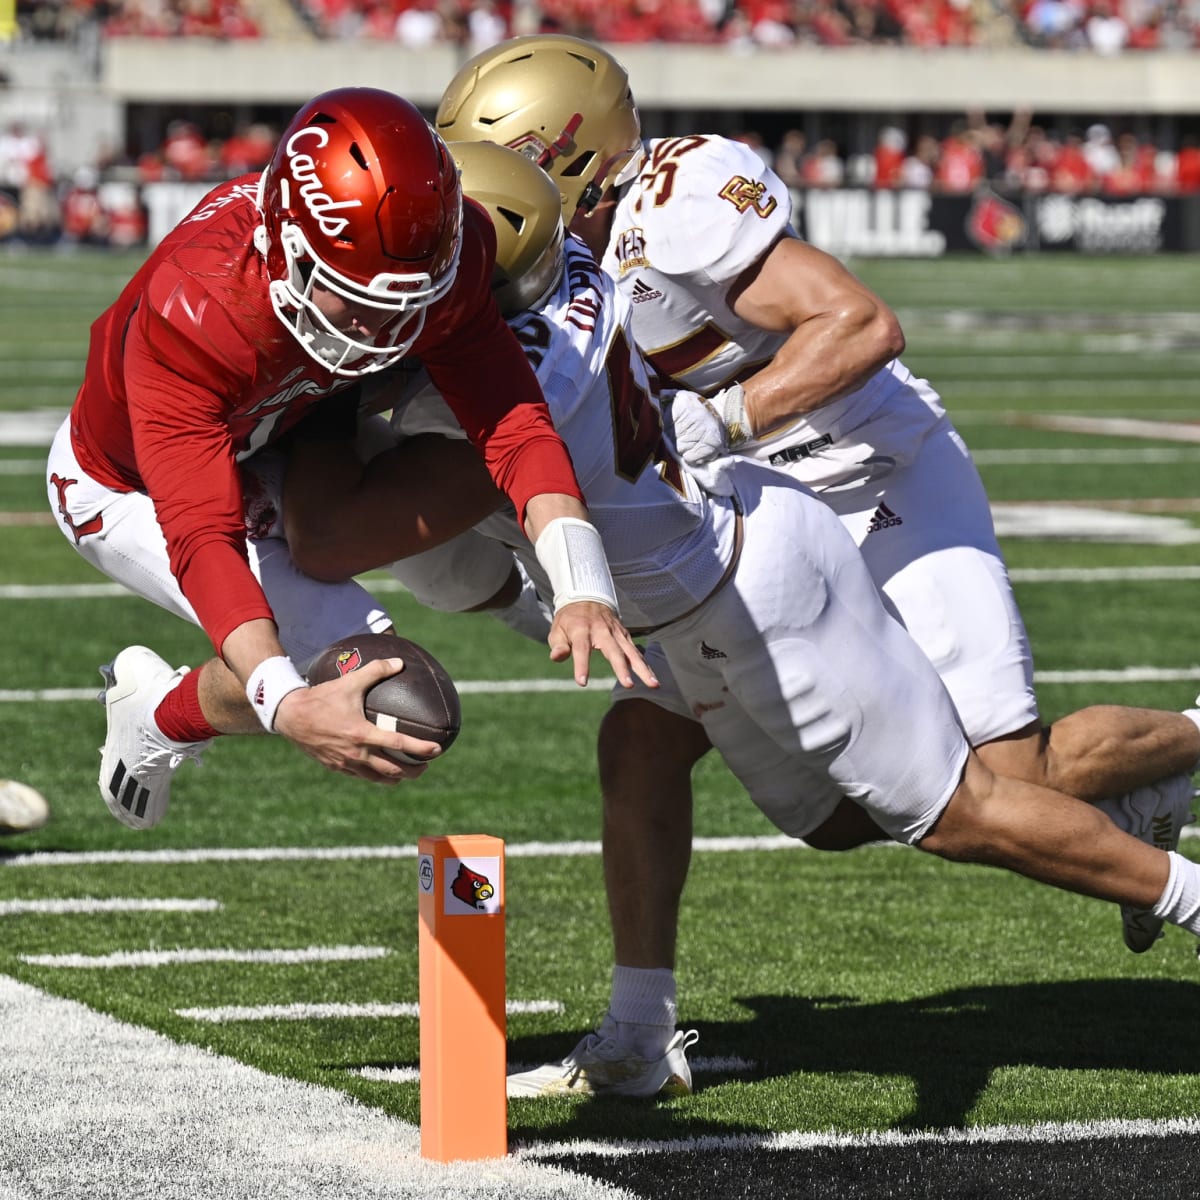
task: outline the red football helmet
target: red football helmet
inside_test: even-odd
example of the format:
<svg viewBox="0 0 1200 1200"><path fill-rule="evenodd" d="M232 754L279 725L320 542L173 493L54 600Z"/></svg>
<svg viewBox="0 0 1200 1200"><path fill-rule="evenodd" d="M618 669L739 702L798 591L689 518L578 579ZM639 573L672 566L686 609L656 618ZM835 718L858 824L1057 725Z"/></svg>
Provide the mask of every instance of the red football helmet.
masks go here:
<svg viewBox="0 0 1200 1200"><path fill-rule="evenodd" d="M311 356L338 375L359 376L384 368L404 355L422 330L427 307L446 294L454 281L461 247L462 195L457 168L445 145L416 107L395 94L371 88L340 88L318 96L299 111L282 136L260 182L258 202L263 218L255 243L266 258L270 295L277 315ZM345 318L336 324L322 309L322 295L330 292L355 308L373 311L376 317L355 330ZM379 328L379 314L389 315Z"/></svg>

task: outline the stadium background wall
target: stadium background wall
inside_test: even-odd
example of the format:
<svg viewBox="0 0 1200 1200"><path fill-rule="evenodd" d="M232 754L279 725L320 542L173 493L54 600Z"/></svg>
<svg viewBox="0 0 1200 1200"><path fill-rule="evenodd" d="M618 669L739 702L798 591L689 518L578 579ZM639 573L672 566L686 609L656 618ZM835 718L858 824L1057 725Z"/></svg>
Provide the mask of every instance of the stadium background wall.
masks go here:
<svg viewBox="0 0 1200 1200"><path fill-rule="evenodd" d="M947 253L976 251L993 255L1053 251L1095 254L1151 254L1163 252L1200 252L1200 196L1110 198L1031 194L1003 196L988 188L971 195L940 196L921 191L876 191L860 188L792 190L793 221L799 233L813 244L837 256L935 258ZM151 183L138 189L148 217L148 242L157 243L214 185L210 183ZM17 201L11 190L0 188L0 197L7 196L13 209ZM0 225L0 243L7 231Z"/></svg>
<svg viewBox="0 0 1200 1200"><path fill-rule="evenodd" d="M614 48L628 67L648 136L701 131L730 134L754 128L771 144L789 127L802 128L809 138L834 137L848 154L869 152L881 124L918 122L943 131L969 110L1003 121L1022 105L1049 129L1068 130L1098 120L1120 124L1165 146L1200 132L1199 54L1160 52L1112 57L1047 50L942 49L935 53L888 45L830 50L808 47L740 55L720 48L625 45ZM175 42L122 38L85 46L10 44L0 49L0 122L20 121L44 135L60 176L95 161L100 146L124 146L132 155L159 143L170 120L186 117L213 133L247 119L283 124L313 90L350 83L392 88L431 111L464 55L451 45L414 53L394 44L262 40L230 43L193 39ZM958 197L845 189L796 196L797 225L812 242L836 253L926 257L975 247L995 254L1053 248L1103 253L1200 250L1200 201L1196 197L1108 199L1023 195ZM143 189L153 242L211 185L151 184Z"/></svg>

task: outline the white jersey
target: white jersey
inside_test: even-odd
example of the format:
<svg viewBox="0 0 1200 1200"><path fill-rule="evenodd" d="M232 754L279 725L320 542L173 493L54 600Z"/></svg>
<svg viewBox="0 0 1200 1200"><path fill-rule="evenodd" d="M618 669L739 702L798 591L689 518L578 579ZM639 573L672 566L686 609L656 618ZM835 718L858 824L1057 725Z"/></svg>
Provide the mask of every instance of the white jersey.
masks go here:
<svg viewBox="0 0 1200 1200"><path fill-rule="evenodd" d="M975 746L1024 728L1038 719L1029 645L995 535L986 494L965 444L953 428L935 391L894 359L861 388L739 449L814 489L852 535L875 581L937 669ZM692 136L650 141L640 173L617 206L603 266L633 305L633 326L638 345L666 385L710 395L757 372L773 358L787 335L765 331L738 318L727 301L734 282L791 231L789 192L746 145L713 136ZM671 708L665 686L651 698Z"/></svg>
<svg viewBox="0 0 1200 1200"><path fill-rule="evenodd" d="M567 446L592 520L601 534L625 624L632 628L656 627L678 618L704 600L718 585L733 556L734 526L731 502L709 498L679 466L663 440L661 416L629 329L630 308L581 242L567 238L565 270L556 290L537 310L523 313L509 322L534 367L557 429ZM404 435L449 429L444 416L437 417L438 400L426 391L398 411L392 425ZM485 528L517 547L524 539L510 514L506 535L493 520Z"/></svg>
<svg viewBox="0 0 1200 1200"><path fill-rule="evenodd" d="M642 169L616 208L609 244L602 264L634 307L634 337L664 385L710 395L757 372L772 359L788 335L764 330L739 318L729 304L729 290L742 273L765 255L781 237L791 236L789 193L782 181L744 144L718 137L698 135L650 140ZM859 389L741 447L740 453L777 466L790 465L791 473L816 490L876 474L881 461L889 467L911 460L924 436L944 413L936 394L894 359Z"/></svg>

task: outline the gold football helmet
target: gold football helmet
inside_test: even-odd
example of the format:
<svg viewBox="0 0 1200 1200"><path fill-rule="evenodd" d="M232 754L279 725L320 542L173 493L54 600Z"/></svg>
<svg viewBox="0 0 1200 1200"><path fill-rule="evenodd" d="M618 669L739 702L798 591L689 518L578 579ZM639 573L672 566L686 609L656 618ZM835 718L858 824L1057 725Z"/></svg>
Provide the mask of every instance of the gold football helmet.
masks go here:
<svg viewBox="0 0 1200 1200"><path fill-rule="evenodd" d="M642 152L640 120L625 70L607 51L583 39L556 34L515 37L481 52L466 63L447 86L435 116L435 128L447 141L466 142L491 141L501 143L528 157L549 174L561 193L564 219L568 224L578 208L589 214L626 165Z"/></svg>
<svg viewBox="0 0 1200 1200"><path fill-rule="evenodd" d="M491 142L451 142L447 147L459 167L464 195L485 207L496 229L497 253L492 287L502 313L507 319L526 309L536 307L560 281L564 261L564 230L559 192L551 179L530 160L507 148Z"/></svg>

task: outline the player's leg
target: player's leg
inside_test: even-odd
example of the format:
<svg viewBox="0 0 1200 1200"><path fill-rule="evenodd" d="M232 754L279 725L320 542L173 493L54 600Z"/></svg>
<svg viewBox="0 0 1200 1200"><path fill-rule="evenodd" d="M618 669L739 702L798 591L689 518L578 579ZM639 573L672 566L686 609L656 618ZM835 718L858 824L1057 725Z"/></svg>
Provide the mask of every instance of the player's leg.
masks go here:
<svg viewBox="0 0 1200 1200"><path fill-rule="evenodd" d="M677 1031L674 966L679 904L689 868L692 837L691 768L710 748L707 736L679 696L660 648L653 642L644 651L662 686L652 694L635 683L633 694L615 688L614 702L602 721L598 739L599 774L603 799L603 861L614 953L611 995L607 1014L596 1031L587 1035L566 1059L508 1077L509 1096L585 1093L641 1095L690 1091L691 1079L685 1052L695 1035Z"/></svg>
<svg viewBox="0 0 1200 1200"><path fill-rule="evenodd" d="M155 825L167 810L173 773L187 760L197 761L215 736L263 732L240 682L218 657L207 660L200 669L173 668L150 648L130 645L103 669L107 732L101 752L100 790L112 814L124 823L139 829ZM150 498L142 493L111 491L90 478L74 457L65 422L48 456L48 497L61 529L82 556L105 575L191 624L199 622L172 574L165 542ZM382 631L391 621L358 584L321 584L296 571L282 539L248 540L250 561L278 618L280 641L300 670L331 640L360 631Z"/></svg>
<svg viewBox="0 0 1200 1200"><path fill-rule="evenodd" d="M1044 727L1034 698L1032 656L1007 571L994 532L986 494L963 442L944 420L924 439L914 461L881 480L878 496L837 493L824 497L856 540L877 585L945 682L973 747L993 772L1034 782L1098 804L1122 829L1171 850L1190 816L1191 774L1200 758L1200 729L1189 716L1173 712L1105 705L1082 709ZM1138 952L1151 946L1162 925L1127 909L1122 913L1125 943ZM886 503L890 518L877 521L875 502ZM953 506L943 503L947 492L956 497Z"/></svg>
<svg viewBox="0 0 1200 1200"><path fill-rule="evenodd" d="M545 643L551 627L551 613L539 596L536 584L520 561L505 543L474 528L454 538L423 553L407 557L389 565L388 572L400 581L423 606L444 612L485 612L531 640ZM486 530L499 525L496 521L483 524ZM523 536L512 522L515 538Z"/></svg>
<svg viewBox="0 0 1200 1200"><path fill-rule="evenodd" d="M962 779L928 833L915 842L922 849L950 860L1001 867L1065 890L1150 910L1162 899L1171 870L1169 854L1121 831L1091 804L1029 782L995 775L973 753L967 761ZM1196 889L1200 895L1200 869L1189 863L1197 878Z"/></svg>

